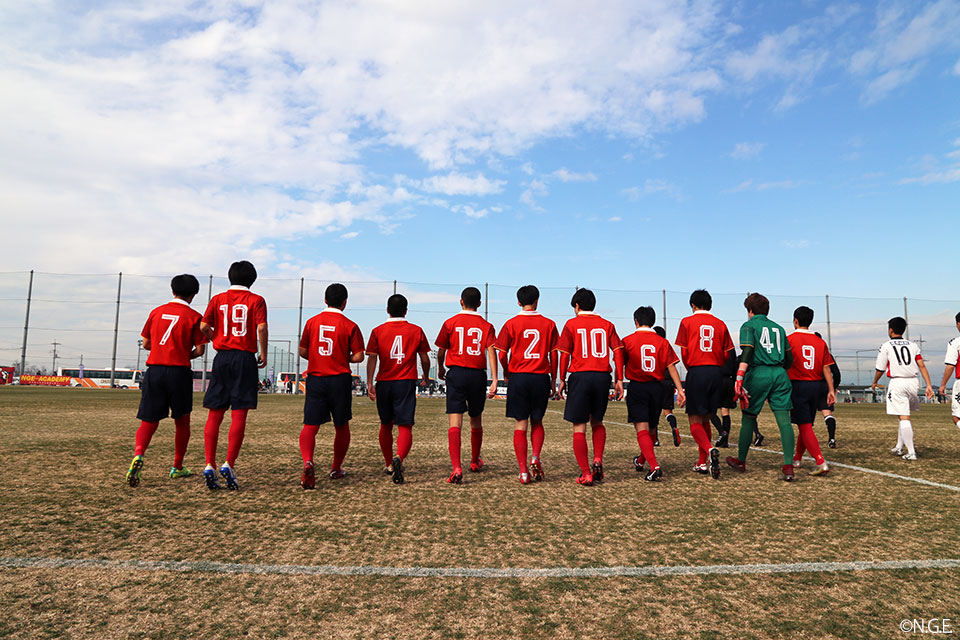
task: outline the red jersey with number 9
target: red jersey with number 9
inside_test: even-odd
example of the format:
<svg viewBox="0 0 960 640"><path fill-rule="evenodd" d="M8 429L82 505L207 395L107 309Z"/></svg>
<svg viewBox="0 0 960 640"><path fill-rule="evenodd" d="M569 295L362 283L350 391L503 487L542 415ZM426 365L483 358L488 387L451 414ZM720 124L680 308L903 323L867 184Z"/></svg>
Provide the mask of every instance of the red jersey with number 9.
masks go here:
<svg viewBox="0 0 960 640"><path fill-rule="evenodd" d="M664 380L666 376L666 369L670 364L675 364L680 361L673 348L667 340L661 337L652 329L644 327L638 329L632 334L624 337L622 341L624 346L625 356L625 378L630 381L643 382Z"/></svg>
<svg viewBox="0 0 960 640"><path fill-rule="evenodd" d="M308 365L304 375L331 376L351 373L350 366L350 358L352 354L362 352L364 347L362 335L358 326L350 320L338 309L327 309L308 320L301 335L300 347L306 349L308 354Z"/></svg>
<svg viewBox="0 0 960 640"><path fill-rule="evenodd" d="M523 311L506 322L500 332L494 346L498 351L509 351L508 373L528 373L547 374L551 373L549 355L554 349L559 338L555 322L534 311Z"/></svg>
<svg viewBox="0 0 960 640"><path fill-rule="evenodd" d="M683 318L680 325L675 343L681 350L684 365L688 367L709 365L716 366L721 366L727 361L727 353L735 347L725 323L707 311L696 311L693 315Z"/></svg>
<svg viewBox="0 0 960 640"><path fill-rule="evenodd" d="M792 364L788 372L789 380L799 380L818 381L824 379L824 366L834 365L834 360L829 352L826 342L808 330L797 330L787 337L793 356Z"/></svg>
<svg viewBox="0 0 960 640"><path fill-rule="evenodd" d="M392 318L371 332L366 349L367 355L376 355L378 359L377 381L415 380L420 377L417 372L418 354L429 352L430 346L422 329L402 318Z"/></svg>
<svg viewBox="0 0 960 640"><path fill-rule="evenodd" d="M474 311L463 311L445 321L435 341L435 346L447 350L445 358L445 365L485 370L487 365L486 352L489 347L494 345L496 338L495 328L478 313Z"/></svg>
<svg viewBox="0 0 960 640"><path fill-rule="evenodd" d="M214 329L213 346L217 351L236 350L256 353L258 349L257 340L257 326L267 323L267 308L264 298L244 287L235 284L227 290L214 296L209 303L202 320Z"/></svg>
<svg viewBox="0 0 960 640"><path fill-rule="evenodd" d="M623 346L613 324L607 320L591 312L582 312L566 322L557 342L556 350L572 356L568 372L573 373L585 371L604 372L611 372L610 356L612 352L622 348Z"/></svg>
<svg viewBox="0 0 960 640"><path fill-rule="evenodd" d="M190 355L194 347L205 342L204 336L200 330L201 314L192 308L183 300L176 299L158 307L151 312L140 336L151 341L151 348L146 365L190 366Z"/></svg>

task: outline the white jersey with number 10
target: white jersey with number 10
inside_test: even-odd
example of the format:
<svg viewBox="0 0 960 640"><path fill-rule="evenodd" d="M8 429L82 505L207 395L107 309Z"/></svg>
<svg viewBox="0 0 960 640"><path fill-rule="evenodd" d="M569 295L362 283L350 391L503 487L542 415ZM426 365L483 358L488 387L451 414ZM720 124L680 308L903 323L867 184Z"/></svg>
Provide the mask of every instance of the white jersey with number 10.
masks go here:
<svg viewBox="0 0 960 640"><path fill-rule="evenodd" d="M887 341L881 345L876 362L876 370L885 372L889 378L914 378L920 373L917 361L921 359L920 349L916 344L908 340L900 338Z"/></svg>

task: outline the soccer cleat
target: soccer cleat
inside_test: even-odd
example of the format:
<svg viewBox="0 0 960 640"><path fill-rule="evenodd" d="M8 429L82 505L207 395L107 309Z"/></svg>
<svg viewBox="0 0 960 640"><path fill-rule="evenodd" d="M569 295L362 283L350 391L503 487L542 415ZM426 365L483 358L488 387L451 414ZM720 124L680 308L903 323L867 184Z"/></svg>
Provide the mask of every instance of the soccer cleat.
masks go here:
<svg viewBox="0 0 960 640"><path fill-rule="evenodd" d="M794 470L792 465L782 465L780 475L780 479L787 482L793 482L795 478L794 474Z"/></svg>
<svg viewBox="0 0 960 640"><path fill-rule="evenodd" d="M729 432L721 432L721 434L717 441L715 442L714 446L718 448L729 448Z"/></svg>
<svg viewBox="0 0 960 640"><path fill-rule="evenodd" d="M826 475L831 471L825 460L822 464L817 465L810 473L810 475L815 476Z"/></svg>
<svg viewBox="0 0 960 640"><path fill-rule="evenodd" d="M176 479L188 477L192 475L192 473L189 469L184 467L180 468L172 467L170 471L170 479Z"/></svg>
<svg viewBox="0 0 960 640"><path fill-rule="evenodd" d="M452 484L461 484L463 479L462 472L458 470L453 471L446 481L447 483Z"/></svg>
<svg viewBox="0 0 960 640"><path fill-rule="evenodd" d="M710 451L710 473L712 478L716 480L720 478L719 452L717 448L712 448Z"/></svg>
<svg viewBox="0 0 960 640"><path fill-rule="evenodd" d="M315 488L315 474L313 462L306 462L304 465L300 483L302 488L306 490L311 490Z"/></svg>
<svg viewBox="0 0 960 640"><path fill-rule="evenodd" d="M745 462L741 461L733 456L726 457L727 464L732 468L737 471L742 473L746 471Z"/></svg>
<svg viewBox="0 0 960 640"><path fill-rule="evenodd" d="M904 455L903 454L902 459L908 461L915 461L919 458L918 457L915 453L908 453Z"/></svg>
<svg viewBox="0 0 960 640"><path fill-rule="evenodd" d="M394 484L404 484L403 465L403 460L398 456L394 456L392 463L392 467L393 471L392 476L392 480Z"/></svg>
<svg viewBox="0 0 960 640"><path fill-rule="evenodd" d="M475 473L483 471L485 468L484 462L481 457L474 461L472 460L469 467L471 472Z"/></svg>
<svg viewBox="0 0 960 640"><path fill-rule="evenodd" d="M702 464L695 464L693 467L693 471L697 473L705 475L710 473L708 463Z"/></svg>
<svg viewBox="0 0 960 640"><path fill-rule="evenodd" d="M661 446L658 438L654 438L654 442L653 446L656 447L657 447Z"/></svg>
<svg viewBox="0 0 960 640"><path fill-rule="evenodd" d="M635 471L639 473L643 472L644 468L644 463L639 460L641 460L640 456L636 456L633 458L633 462L635 469Z"/></svg>
<svg viewBox="0 0 960 640"><path fill-rule="evenodd" d="M591 474L594 482L598 482L603 481L604 477L603 467L601 462L594 461Z"/></svg>
<svg viewBox="0 0 960 640"><path fill-rule="evenodd" d="M384 467L384 469L383 473L386 475L392 475L393 471L392 465L388 465Z"/></svg>
<svg viewBox="0 0 960 640"><path fill-rule="evenodd" d="M902 448L898 447L894 447L889 451L894 455L898 456L902 456L903 452Z"/></svg>
<svg viewBox="0 0 960 640"><path fill-rule="evenodd" d="M334 469L329 472L328 477L332 480L342 479L347 475L345 471L341 469Z"/></svg>
<svg viewBox="0 0 960 640"><path fill-rule="evenodd" d="M678 427L672 427L672 431L673 441L675 447L679 447L681 443L680 433Z"/></svg>
<svg viewBox="0 0 960 640"><path fill-rule="evenodd" d="M835 449L836 447L836 440L832 438L828 440L828 448Z"/></svg>
<svg viewBox="0 0 960 640"><path fill-rule="evenodd" d="M135 455L126 474L126 481L130 487L136 487L139 485L141 476L141 470L143 466L143 459L141 455Z"/></svg>
<svg viewBox="0 0 960 640"><path fill-rule="evenodd" d="M544 480L544 474L539 458L535 457L531 459L529 466L534 480L538 482Z"/></svg>
<svg viewBox="0 0 960 640"><path fill-rule="evenodd" d="M794 458L793 463L793 468L798 469L802 467L802 458L800 459Z"/></svg>
<svg viewBox="0 0 960 640"><path fill-rule="evenodd" d="M757 432L753 445L757 447L763 446L762 445L764 441L764 437L761 433Z"/></svg>
<svg viewBox="0 0 960 640"><path fill-rule="evenodd" d="M660 481L663 475L660 467L657 467L646 474L644 479L647 481Z"/></svg>
<svg viewBox="0 0 960 640"><path fill-rule="evenodd" d="M532 480L529 473L525 472L520 472L518 476L520 484L525 485L531 484Z"/></svg>
<svg viewBox="0 0 960 640"><path fill-rule="evenodd" d="M656 427L649 429L650 436L654 442L654 446L660 446L659 442L658 431Z"/></svg>
<svg viewBox="0 0 960 640"><path fill-rule="evenodd" d="M576 483L580 485L589 486L593 485L594 479L592 475L588 472L584 472L576 479Z"/></svg>
<svg viewBox="0 0 960 640"><path fill-rule="evenodd" d="M235 473L231 466L225 463L219 470L220 475L225 479L227 490L238 490L239 487Z"/></svg>
<svg viewBox="0 0 960 640"><path fill-rule="evenodd" d="M203 474L206 486L209 490L218 490L222 489L216 470L212 466L208 466L204 471Z"/></svg>

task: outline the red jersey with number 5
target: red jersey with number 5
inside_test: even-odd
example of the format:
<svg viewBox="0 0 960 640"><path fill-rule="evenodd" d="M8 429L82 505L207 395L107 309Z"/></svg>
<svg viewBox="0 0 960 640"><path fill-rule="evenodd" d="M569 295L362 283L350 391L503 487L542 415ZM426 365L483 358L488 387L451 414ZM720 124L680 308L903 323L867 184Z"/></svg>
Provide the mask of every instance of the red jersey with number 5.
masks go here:
<svg viewBox="0 0 960 640"><path fill-rule="evenodd" d="M146 365L190 366L190 355L194 347L205 342L204 336L200 330L201 314L192 308L183 300L175 299L154 309L150 314L140 335L152 343Z"/></svg>
<svg viewBox="0 0 960 640"><path fill-rule="evenodd" d="M267 323L267 307L264 299L257 294L253 293L246 287L234 285L227 290L214 296L209 303L202 320L214 329L213 346L217 351L234 350L257 352L257 326Z"/></svg>
<svg viewBox="0 0 960 640"><path fill-rule="evenodd" d="M697 311L692 315L682 319L675 343L681 350L684 365L688 367L709 365L716 366L722 366L727 360L727 353L735 347L725 323L707 311Z"/></svg>
<svg viewBox="0 0 960 640"><path fill-rule="evenodd" d="M673 348L667 340L659 336L653 329L643 327L637 329L634 333L623 338L625 357L625 378L630 381L643 382L664 380L666 376L666 369L670 364L675 364L680 361Z"/></svg>
<svg viewBox="0 0 960 640"><path fill-rule="evenodd" d="M551 374L549 355L554 349L559 338L555 322L534 311L522 311L521 313L507 321L502 328L494 345L495 349L509 352L508 373L530 373Z"/></svg>
<svg viewBox="0 0 960 640"><path fill-rule="evenodd" d="M429 352L430 347L422 328L401 318L392 318L371 332L366 349L367 355L376 355L378 359L377 381L415 380L420 377L417 372L418 354Z"/></svg>
<svg viewBox="0 0 960 640"><path fill-rule="evenodd" d="M835 363L825 341L811 331L799 329L786 337L793 355L792 365L788 371L789 380L799 380L818 381L824 379L824 366L829 366Z"/></svg>
<svg viewBox="0 0 960 640"><path fill-rule="evenodd" d="M486 370L486 352L489 347L494 345L496 338L495 328L477 312L465 310L450 318L444 323L435 341L435 346L447 350L445 360L446 367L455 366Z"/></svg>
<svg viewBox="0 0 960 640"><path fill-rule="evenodd" d="M350 366L350 358L353 354L363 352L364 346L362 335L358 326L350 320L338 309L327 309L309 319L304 327L299 346L307 350L308 365L304 375L331 376L351 373Z"/></svg>
<svg viewBox="0 0 960 640"><path fill-rule="evenodd" d="M591 312L582 312L566 322L557 342L556 350L571 356L571 361L568 371L574 373L585 371L608 372L612 370L610 359L612 352L624 348L613 324L607 320Z"/></svg>

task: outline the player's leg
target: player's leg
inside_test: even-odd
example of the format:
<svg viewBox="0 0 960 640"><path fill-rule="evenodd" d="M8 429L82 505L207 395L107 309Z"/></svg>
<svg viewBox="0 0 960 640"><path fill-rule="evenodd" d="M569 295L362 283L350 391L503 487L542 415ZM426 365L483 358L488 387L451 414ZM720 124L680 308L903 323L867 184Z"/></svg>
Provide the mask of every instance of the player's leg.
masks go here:
<svg viewBox="0 0 960 640"><path fill-rule="evenodd" d="M951 406L951 412L953 421L956 426L960 427L960 379L954 381L952 389Z"/></svg>
<svg viewBox="0 0 960 640"><path fill-rule="evenodd" d="M573 449L576 461L581 471L581 473L576 482L583 485L592 485L593 479L590 471L588 447L586 437L586 422L573 424Z"/></svg>
<svg viewBox="0 0 960 640"><path fill-rule="evenodd" d="M376 407L380 424L378 435L378 441L384 461L384 472L389 475L393 474L394 443L393 434L395 412L394 405L390 392L391 383L379 381L375 382L376 397Z"/></svg>
<svg viewBox="0 0 960 640"><path fill-rule="evenodd" d="M205 460L204 479L208 489L212 490L221 489L219 478L216 469L216 460L220 427L227 409L230 407L230 391L228 387L229 382L228 351L217 353L211 366L211 374L203 401L203 407L209 410L204 427L204 444Z"/></svg>
<svg viewBox="0 0 960 640"><path fill-rule="evenodd" d="M786 371L779 367L764 367L762 372L766 391L765 393L777 423L780 434L784 464L781 471L781 480L792 481L794 477L793 460L795 449L795 436L792 424L790 420L790 413L793 408L792 397L793 388ZM819 446L814 439L813 447L809 441L808 446L812 454L815 448L819 455ZM814 412L810 411L809 422L812 422ZM818 464L824 460L819 456ZM809 429L812 435L812 423Z"/></svg>
<svg viewBox="0 0 960 640"><path fill-rule="evenodd" d="M567 395L564 408L564 420L573 424L573 447L574 455L581 472L577 480L577 484L592 485L593 479L590 469L589 453L586 437L586 430L587 424L590 420L590 408L588 398L590 389L582 372L570 374L567 386Z"/></svg>
<svg viewBox="0 0 960 640"><path fill-rule="evenodd" d="M448 413L448 448L452 470L451 474L446 481L452 484L460 484L462 480L461 447L461 435L463 420L463 413Z"/></svg>
<svg viewBox="0 0 960 640"><path fill-rule="evenodd" d="M234 469L244 438L248 411L257 407L259 386L259 375L256 357L252 352L233 351L228 353L233 362L232 377L230 385L231 422L228 434L228 447L226 460L219 470L220 475L224 478L228 490L238 490L239 487Z"/></svg>
<svg viewBox="0 0 960 640"><path fill-rule="evenodd" d="M483 432L482 419L481 415L472 416L471 414L470 419L471 431L470 429L471 441L471 456L470 469L474 472L478 472L484 470L484 462L481 456L481 452L483 439ZM542 435L542 425L534 425L534 430L538 426ZM542 442L542 436L541 434L541 444Z"/></svg>
<svg viewBox="0 0 960 640"><path fill-rule="evenodd" d="M605 448L606 438L606 431L605 426L601 420L592 417L590 422L593 448L593 461L591 469L591 474L595 482L602 481L604 477L603 466L603 453Z"/></svg>
<svg viewBox="0 0 960 640"><path fill-rule="evenodd" d="M159 421L168 415L168 403L161 383L167 368L154 366L147 369L143 376L141 383L141 397L137 415L140 424L135 435L135 449L133 458L126 474L126 481L130 487L138 487L141 477L141 472L143 465L143 457L150 442L159 425Z"/></svg>
<svg viewBox="0 0 960 640"><path fill-rule="evenodd" d="M899 416L899 429L902 441L907 451L902 458L905 460L916 460L917 458L914 446L914 434L909 412Z"/></svg>
<svg viewBox="0 0 960 640"><path fill-rule="evenodd" d="M315 465L314 460L317 435L321 425L331 421L331 412L324 393L325 379L317 376L308 376L305 382L304 399L303 425L299 438L299 446L303 463L301 479L301 485L306 491L315 488Z"/></svg>
<svg viewBox="0 0 960 640"><path fill-rule="evenodd" d="M392 383L391 400L393 407L393 412L398 424L397 453L393 460L393 483L398 484L403 484L405 480L404 475L406 459L412 447L412 428L414 424L416 404L416 380L405 380Z"/></svg>
<svg viewBox="0 0 960 640"><path fill-rule="evenodd" d="M471 432L471 457L470 468L471 472L481 472L484 468L484 463L481 457L481 451L483 438L482 415L485 407L487 387L486 371L480 370L466 370L468 383L467 392L467 412L470 418Z"/></svg>
<svg viewBox="0 0 960 640"><path fill-rule="evenodd" d="M589 408L593 451L593 461L591 473L595 482L602 481L604 477L603 466L603 456L606 440L606 430L603 421L608 406L611 380L611 374L590 372L589 377L589 391L587 395L587 400Z"/></svg>
<svg viewBox="0 0 960 640"><path fill-rule="evenodd" d="M886 396L886 411L888 415L898 416L897 445L890 451L895 455L901 456L904 454L903 449L905 444L904 439L904 421L903 416L906 415L909 423L909 405L906 401L905 397L897 383L897 380L889 380Z"/></svg>
<svg viewBox="0 0 960 640"><path fill-rule="evenodd" d="M529 419L516 420L515 427L513 434L513 444L516 458L518 465L520 482L523 484L529 484L529 471L527 459L528 450L527 435L527 431L529 427Z"/></svg>
<svg viewBox="0 0 960 640"><path fill-rule="evenodd" d="M352 382L350 374L342 374L337 376L331 377L330 398L332 406L331 412L335 430L333 448L333 458L329 475L330 479L339 479L345 476L346 472L342 468L351 440L350 422L352 418Z"/></svg>
<svg viewBox="0 0 960 640"><path fill-rule="evenodd" d="M191 471L184 466L184 458L191 434L190 423L190 414L189 413L175 419L175 453L173 466L170 472L170 478L179 478L191 476Z"/></svg>
<svg viewBox="0 0 960 640"><path fill-rule="evenodd" d="M171 415L174 419L175 429L175 452L173 466L170 471L170 477L175 479L191 476L191 471L183 466L184 458L191 434L190 425L193 402L193 372L187 367L178 367L174 373L171 390Z"/></svg>

